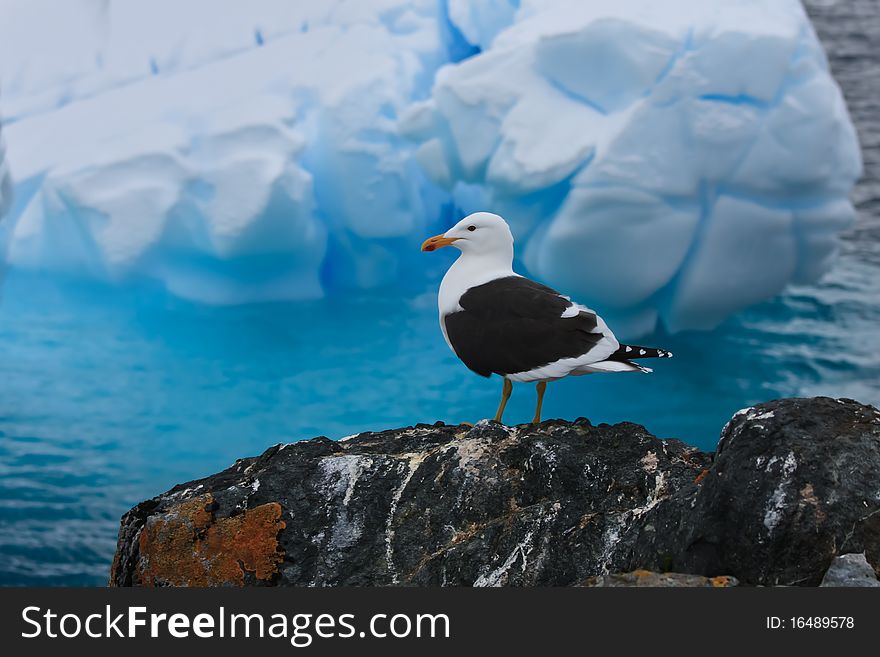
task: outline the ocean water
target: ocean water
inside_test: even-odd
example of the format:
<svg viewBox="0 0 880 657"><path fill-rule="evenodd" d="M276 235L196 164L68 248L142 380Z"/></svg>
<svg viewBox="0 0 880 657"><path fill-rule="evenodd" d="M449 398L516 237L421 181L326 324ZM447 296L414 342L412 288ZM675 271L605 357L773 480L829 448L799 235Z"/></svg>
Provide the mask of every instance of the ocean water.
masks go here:
<svg viewBox="0 0 880 657"><path fill-rule="evenodd" d="M275 443L323 435L336 438L361 431L436 421L473 421L494 414L501 382L471 375L447 349L436 324L435 281L385 293L304 303L211 308L180 302L149 286L112 289L85 283L42 278L13 271L7 274L0 300L0 585L100 585L106 582L120 515L134 504L183 481L209 474ZM660 437L677 437L704 449L714 449L722 425L737 409L779 396L824 394L880 403L880 5L873 0L808 1L864 145L866 175L854 194L861 218L846 236L840 261L818 285L793 288L778 298L745 311L712 332L654 336L646 341L676 351L676 359L656 363L655 375L599 375L555 382L548 387L544 417L588 417L595 422L637 421ZM533 386L516 386L505 420L527 422L534 406ZM442 252L425 258L453 258Z"/></svg>

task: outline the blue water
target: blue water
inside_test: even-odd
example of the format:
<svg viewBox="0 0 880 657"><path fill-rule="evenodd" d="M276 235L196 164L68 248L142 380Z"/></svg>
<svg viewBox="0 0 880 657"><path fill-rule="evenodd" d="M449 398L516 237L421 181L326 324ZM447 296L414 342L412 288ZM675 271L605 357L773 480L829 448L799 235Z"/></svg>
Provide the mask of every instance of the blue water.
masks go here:
<svg viewBox="0 0 880 657"><path fill-rule="evenodd" d="M211 308L182 302L149 287L110 288L10 271L0 292L0 585L99 585L106 582L120 516L131 506L174 485L222 469L240 457L259 453L274 443L324 435L336 438L361 431L436 421L473 421L494 414L501 382L471 375L447 349L437 326L434 296L437 280L414 282L412 288L310 302ZM855 194L860 223L846 236L841 257L833 271L817 285L791 289L780 297L737 315L714 332L654 336L643 341L672 349L677 357L657 363L655 375L597 375L551 383L545 402L545 417L588 417L594 422L636 421L660 437L677 437L704 449L714 448L721 426L738 409L773 397L826 394L880 404L880 26L880 8L870 0L840 3L816 0L809 2L860 133L867 171ZM517 385L505 418L509 423L528 421L533 410L534 388Z"/></svg>
<svg viewBox="0 0 880 657"><path fill-rule="evenodd" d="M471 375L448 350L437 327L433 293L428 290L379 295L305 303L213 308L179 302L148 288L113 289L9 273L0 308L0 584L104 584L121 514L134 504L180 482L215 472L242 456L256 454L275 443L323 435L336 438L364 430L396 427L422 421L473 421L493 414L501 382ZM637 421L662 437L678 437L707 450L714 447L721 427L736 409L773 397L800 394L844 395L880 404L880 341L875 330L880 308L866 300L880 296L880 268L867 266L838 269L822 286L795 291L734 318L718 331L653 338L676 352L676 358L658 363L655 374L595 375L549 385L544 417L589 417L595 422ZM516 386L505 420L527 422L533 410L533 386Z"/></svg>

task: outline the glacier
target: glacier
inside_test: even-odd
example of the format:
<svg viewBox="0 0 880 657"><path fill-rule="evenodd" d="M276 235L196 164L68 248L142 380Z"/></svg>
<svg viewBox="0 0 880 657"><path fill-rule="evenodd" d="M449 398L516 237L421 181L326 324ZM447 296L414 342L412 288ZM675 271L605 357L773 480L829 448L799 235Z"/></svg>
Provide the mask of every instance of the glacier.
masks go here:
<svg viewBox="0 0 880 657"><path fill-rule="evenodd" d="M93 0L0 0L0 106L6 150L0 173L11 172L15 190L0 186L0 204L9 206L0 227L0 250L10 267L93 278L115 284L155 280L177 296L213 304L311 298L397 284L436 274L417 254L420 240L475 210L501 213L512 225L522 270L613 317L622 335L713 327L733 312L780 293L788 284L815 281L834 262L838 234L855 220L849 194L861 171L860 148L844 100L799 0L617 0L613 5L573 0L340 0L317 3L262 0L247 3Z"/></svg>

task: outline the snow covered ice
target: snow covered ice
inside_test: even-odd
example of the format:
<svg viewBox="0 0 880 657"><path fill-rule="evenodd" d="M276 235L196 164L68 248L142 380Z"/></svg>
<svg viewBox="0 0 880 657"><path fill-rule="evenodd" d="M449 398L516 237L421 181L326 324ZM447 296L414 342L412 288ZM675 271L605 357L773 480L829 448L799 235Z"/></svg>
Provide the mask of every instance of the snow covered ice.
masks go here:
<svg viewBox="0 0 880 657"><path fill-rule="evenodd" d="M245 3L159 2L0 0L0 106L8 167L15 181L15 202L0 227L12 267L63 272L121 283L143 277L160 281L177 295L213 304L310 297L395 283L425 269L416 245L468 211L489 210L503 214L513 227L524 271L611 315L625 333L712 327L729 314L780 292L788 283L813 281L831 265L838 235L855 216L847 195L862 169L856 135L813 29L798 1L621 0L611 3L553 0L354 0L316 3L267 0ZM9 192L0 186L0 207Z"/></svg>

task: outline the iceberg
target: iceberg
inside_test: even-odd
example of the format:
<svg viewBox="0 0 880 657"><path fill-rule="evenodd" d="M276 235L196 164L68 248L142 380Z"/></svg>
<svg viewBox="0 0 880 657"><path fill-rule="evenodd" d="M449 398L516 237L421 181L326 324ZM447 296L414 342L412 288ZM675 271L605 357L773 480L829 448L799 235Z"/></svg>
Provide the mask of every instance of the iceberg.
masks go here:
<svg viewBox="0 0 880 657"><path fill-rule="evenodd" d="M18 44L21 73L4 82L10 158L21 201L7 255L12 267L62 271L120 283L137 277L159 280L174 294L214 304L320 296L333 286L391 284L400 274L399 259L410 259L408 246L417 244L427 218L438 214L439 192L430 190L409 153L414 149L396 130L395 116L416 98L426 96L434 73L455 45L435 0L319 3L262 2L229 4L219 13L214 2L136 4L80 2L92 11L71 10L80 22L103 6L99 21L68 52L89 51L78 58L56 50L39 51L39 76L28 75L32 46L23 32L38 32L42 24L34 17L32 30L23 29L39 3L9 3L23 15L16 34L5 35ZM218 19L205 25L206 14Z"/></svg>
<svg viewBox="0 0 880 657"><path fill-rule="evenodd" d="M2 123L0 123L0 221L3 217L11 204L12 196L12 181L7 162L5 145L2 132Z"/></svg>
<svg viewBox="0 0 880 657"><path fill-rule="evenodd" d="M6 149L3 137L3 129L2 120L0 120L0 286L2 286L5 271L6 251L6 245L8 242L8 222L4 226L4 217L8 212L12 202L13 185L6 156Z"/></svg>
<svg viewBox="0 0 880 657"><path fill-rule="evenodd" d="M624 334L711 327L739 309L821 276L834 260L838 234L855 218L848 195L862 168L857 138L819 42L798 0L668 0L619 0L611 5L570 0L343 0L315 3L268 0L222 4L210 0L138 2L79 0L49 6L45 0L0 0L0 78L8 167L14 177L16 201L4 222L8 266L91 277L120 284L139 279L156 280L176 295L212 304L307 298L400 283L425 274L416 248L426 233L444 229L464 213L487 209L505 215L515 232L522 269L614 317ZM0 205L10 192L0 187Z"/></svg>
<svg viewBox="0 0 880 657"><path fill-rule="evenodd" d="M622 0L611 5L585 2L523 3L511 24L477 55L439 71L430 98L410 109L402 128L419 145L416 156L431 179L451 193L465 212L491 207L512 222L527 271L603 309L637 334L662 325L671 331L713 327L731 313L779 293L789 283L815 281L832 263L838 233L855 219L848 195L861 170L859 146L840 91L829 72L824 53L799 1L704 2Z"/></svg>

